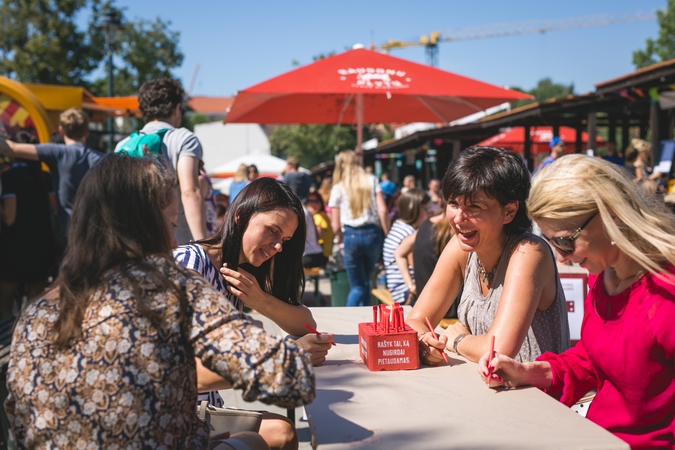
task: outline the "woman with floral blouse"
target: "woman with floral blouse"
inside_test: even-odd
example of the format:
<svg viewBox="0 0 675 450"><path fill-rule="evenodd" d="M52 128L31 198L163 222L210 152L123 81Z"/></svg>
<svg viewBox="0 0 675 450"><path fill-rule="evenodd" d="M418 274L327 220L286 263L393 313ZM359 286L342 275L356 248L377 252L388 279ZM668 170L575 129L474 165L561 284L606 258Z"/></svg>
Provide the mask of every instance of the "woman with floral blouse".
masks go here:
<svg viewBox="0 0 675 450"><path fill-rule="evenodd" d="M195 414L197 395L195 359L243 392L243 398L290 408L311 402L315 396L314 377L309 356L292 342L265 333L251 318L239 312L204 279L177 265L171 256L177 201L175 177L152 160L109 155L89 172L80 186L69 228L68 244L56 289L30 304L21 315L14 332L7 381L9 393L5 406L19 447L42 448L208 448L209 428ZM258 435L248 433L231 447L264 445Z"/></svg>

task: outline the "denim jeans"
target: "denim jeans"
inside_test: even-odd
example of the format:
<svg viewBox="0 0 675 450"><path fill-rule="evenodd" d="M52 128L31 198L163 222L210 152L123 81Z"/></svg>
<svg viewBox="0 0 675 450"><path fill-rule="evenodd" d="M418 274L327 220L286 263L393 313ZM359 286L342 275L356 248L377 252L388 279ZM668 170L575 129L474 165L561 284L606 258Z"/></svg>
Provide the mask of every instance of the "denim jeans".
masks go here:
<svg viewBox="0 0 675 450"><path fill-rule="evenodd" d="M375 225L367 225L356 229L345 225L344 236L344 263L350 285L350 289L347 300L347 306L365 306L370 304L370 289L369 278L375 265L379 259L382 251L383 238L381 229Z"/></svg>

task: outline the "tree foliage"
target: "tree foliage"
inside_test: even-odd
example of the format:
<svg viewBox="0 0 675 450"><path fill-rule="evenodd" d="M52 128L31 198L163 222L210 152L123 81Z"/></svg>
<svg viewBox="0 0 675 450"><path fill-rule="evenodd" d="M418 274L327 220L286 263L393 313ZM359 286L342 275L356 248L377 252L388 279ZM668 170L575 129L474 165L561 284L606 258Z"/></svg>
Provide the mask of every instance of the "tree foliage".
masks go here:
<svg viewBox="0 0 675 450"><path fill-rule="evenodd" d="M104 37L90 25L86 31L78 30L75 21L76 15L87 6L89 0L3 0L0 7L0 73L23 82L57 84L80 85L85 84L85 79L99 64L104 55Z"/></svg>
<svg viewBox="0 0 675 450"><path fill-rule="evenodd" d="M117 38L114 80L114 95L130 95L135 93L143 82L156 77L171 76L171 70L182 65L183 56L178 47L180 34L169 29L170 23L157 18L153 21L142 19L128 22L123 15L123 11L115 8L113 0L1 0L0 9L0 73L21 82L84 86L97 95L107 95L107 74L92 83L88 80L92 73L107 60L104 32L99 28L103 15L109 8L121 12L123 28ZM89 14L89 20L86 30L77 29L76 18L79 14Z"/></svg>
<svg viewBox="0 0 675 450"><path fill-rule="evenodd" d="M541 102L555 98L565 97L574 93L574 84L566 85L558 83L554 83L551 78L545 78L540 80L535 88L525 91L519 88L512 88L512 89L530 94L534 97L532 100L520 100L512 103L513 108L519 107L534 102Z"/></svg>
<svg viewBox="0 0 675 450"><path fill-rule="evenodd" d="M323 162L333 160L337 152L346 149L354 149L356 145L356 129L348 125L339 126L314 124L312 125L282 125L275 127L269 138L272 154L282 158L293 156L298 158L302 166L310 168ZM387 125L378 124L363 127L363 142L377 137L380 141L394 136Z"/></svg>
<svg viewBox="0 0 675 450"><path fill-rule="evenodd" d="M172 77L171 70L181 65L184 57L180 51L178 45L180 33L169 29L171 22L157 18L153 21L141 19L134 22L123 21L124 25L117 40L116 53L123 62L123 66L114 68L114 81L113 90L115 95L134 95L142 84L152 79L162 77ZM96 95L107 95L107 77L103 77L94 81L91 87L92 92Z"/></svg>
<svg viewBox="0 0 675 450"><path fill-rule="evenodd" d="M272 154L284 158L294 156L298 158L302 166L309 168L326 161L332 160L336 153L336 148L340 150L356 147L356 135L355 130L348 126L318 125L281 125L276 127L269 137Z"/></svg>
<svg viewBox="0 0 675 450"><path fill-rule="evenodd" d="M665 10L656 10L659 32L657 39L647 38L644 50L637 50L633 52L633 63L637 69L651 65L658 62L675 58L675 0L668 0L667 5Z"/></svg>

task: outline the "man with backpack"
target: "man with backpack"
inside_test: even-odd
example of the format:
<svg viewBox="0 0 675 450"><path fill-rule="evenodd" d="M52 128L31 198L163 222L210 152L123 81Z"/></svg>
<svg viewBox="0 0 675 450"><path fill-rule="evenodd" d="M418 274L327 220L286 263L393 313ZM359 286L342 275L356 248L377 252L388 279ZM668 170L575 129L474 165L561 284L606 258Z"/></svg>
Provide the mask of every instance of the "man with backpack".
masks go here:
<svg viewBox="0 0 675 450"><path fill-rule="evenodd" d="M140 110L146 123L139 132L120 142L115 149L115 153L125 153L131 156L155 156L177 174L180 192L179 199L179 215L175 230L175 236L178 243L182 244L207 237L202 196L199 185L199 163L202 157L202 149L198 138L186 128L179 128L181 123L184 92L180 84L171 78L161 78L146 82L139 89L138 97Z"/></svg>
<svg viewBox="0 0 675 450"><path fill-rule="evenodd" d="M104 154L84 145L89 134L89 119L87 113L78 108L71 108L61 113L59 120L59 134L64 138L64 144L41 144L17 143L0 138L0 153L14 158L43 161L49 168L54 190L57 194L58 210L61 228L62 238L65 238L68 222L71 215L76 193L81 181L88 170L101 160Z"/></svg>

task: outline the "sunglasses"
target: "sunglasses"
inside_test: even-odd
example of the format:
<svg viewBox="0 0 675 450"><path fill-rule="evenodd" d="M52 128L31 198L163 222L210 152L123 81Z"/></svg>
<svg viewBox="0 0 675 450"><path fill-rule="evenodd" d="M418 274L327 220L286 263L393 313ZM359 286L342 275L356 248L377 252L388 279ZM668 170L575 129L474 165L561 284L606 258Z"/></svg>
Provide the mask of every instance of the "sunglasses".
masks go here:
<svg viewBox="0 0 675 450"><path fill-rule="evenodd" d="M578 228L568 237L559 237L549 238L544 235L541 235L549 241L551 245L559 251L564 254L572 254L575 250L574 241L578 236L583 229L587 226L598 213L600 211L597 211L587 219L585 223Z"/></svg>

